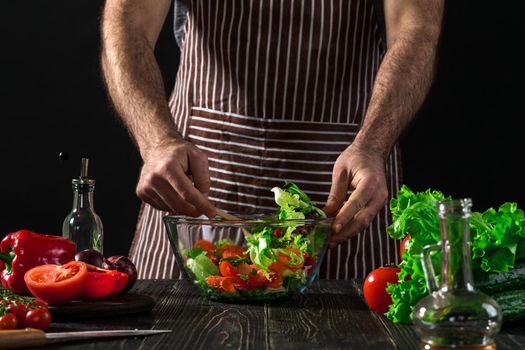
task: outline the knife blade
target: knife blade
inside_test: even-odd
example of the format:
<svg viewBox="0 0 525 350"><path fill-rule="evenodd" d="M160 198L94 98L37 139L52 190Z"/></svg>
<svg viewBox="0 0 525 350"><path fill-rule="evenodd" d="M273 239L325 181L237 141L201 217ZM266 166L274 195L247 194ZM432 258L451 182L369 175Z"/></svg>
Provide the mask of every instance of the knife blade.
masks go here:
<svg viewBox="0 0 525 350"><path fill-rule="evenodd" d="M74 341L98 338L118 337L139 336L147 336L172 332L172 330L140 330L136 329L130 330L105 330L81 331L46 333L41 330L30 328L25 329L5 330L0 331L0 348L19 348L39 346L61 342Z"/></svg>

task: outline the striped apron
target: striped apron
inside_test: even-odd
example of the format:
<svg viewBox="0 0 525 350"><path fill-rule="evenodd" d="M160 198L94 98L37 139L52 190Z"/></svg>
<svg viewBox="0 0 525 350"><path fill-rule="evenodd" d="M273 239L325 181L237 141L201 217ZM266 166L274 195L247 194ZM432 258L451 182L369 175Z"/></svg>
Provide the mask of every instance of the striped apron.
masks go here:
<svg viewBox="0 0 525 350"><path fill-rule="evenodd" d="M271 189L287 180L295 182L321 207L325 204L330 189L333 164L341 152L351 144L363 121L375 76L384 53L384 44L371 0L192 0L188 5L180 46L181 51L179 68L170 106L174 121L180 133L208 155L211 180L210 201L222 209L239 212L259 212L276 209ZM390 218L386 205L365 231L326 253L319 277L329 279L345 279L365 276L370 270L385 264L398 262L398 243L387 236L386 231ZM140 278L177 278L178 274L162 220L165 213L143 204L130 254L138 269ZM390 193L397 193L401 179L400 156L396 145L385 165Z"/></svg>

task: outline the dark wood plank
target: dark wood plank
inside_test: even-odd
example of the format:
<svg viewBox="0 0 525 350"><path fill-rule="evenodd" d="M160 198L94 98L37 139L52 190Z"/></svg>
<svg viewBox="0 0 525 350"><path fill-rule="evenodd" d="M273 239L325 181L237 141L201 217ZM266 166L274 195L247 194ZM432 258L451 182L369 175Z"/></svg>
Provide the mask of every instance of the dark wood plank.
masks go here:
<svg viewBox="0 0 525 350"><path fill-rule="evenodd" d="M192 285L184 281L179 281L175 284L170 296L160 302L156 311L154 328L161 329L173 329L174 333L166 340L147 339L145 343L146 348L151 349L175 347L179 349L249 348L254 349L267 349L265 326L264 328L265 313L264 305L250 305L226 304L208 301L205 297L196 294Z"/></svg>
<svg viewBox="0 0 525 350"><path fill-rule="evenodd" d="M93 349L113 350L118 349L202 349L231 348L268 349L267 344L264 305L246 305L226 304L211 302L197 293L192 285L183 281L139 281L133 292L152 296L156 301L155 307L149 313L138 315L119 316L94 320L90 319L76 322L54 322L50 331L109 329L172 329L172 333L141 338L126 338L85 342L66 343L46 346L40 349L62 349L66 350Z"/></svg>
<svg viewBox="0 0 525 350"><path fill-rule="evenodd" d="M353 284L349 281L322 281L322 283L317 283L303 296L295 297L289 301L267 306L268 318L268 331L270 349L383 349L395 349L394 343L360 298Z"/></svg>

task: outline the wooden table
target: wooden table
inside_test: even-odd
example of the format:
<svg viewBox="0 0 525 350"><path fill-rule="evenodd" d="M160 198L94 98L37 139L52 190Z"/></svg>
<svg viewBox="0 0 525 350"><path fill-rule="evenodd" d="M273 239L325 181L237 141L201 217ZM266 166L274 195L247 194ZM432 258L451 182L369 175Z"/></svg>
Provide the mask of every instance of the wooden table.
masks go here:
<svg viewBox="0 0 525 350"><path fill-rule="evenodd" d="M418 340L412 326L395 325L383 317L370 312L361 296L361 283L357 281L322 281L316 284L303 296L295 297L290 300L273 304L228 304L212 302L197 294L190 284L184 281L139 281L132 292L153 296L157 303L150 313L137 315L110 317L79 322L54 322L50 331L109 329L172 329L173 333L137 338L126 338L64 343L45 346L40 349L204 349L353 349L418 349ZM504 327L497 340L497 350L525 349L525 323Z"/></svg>

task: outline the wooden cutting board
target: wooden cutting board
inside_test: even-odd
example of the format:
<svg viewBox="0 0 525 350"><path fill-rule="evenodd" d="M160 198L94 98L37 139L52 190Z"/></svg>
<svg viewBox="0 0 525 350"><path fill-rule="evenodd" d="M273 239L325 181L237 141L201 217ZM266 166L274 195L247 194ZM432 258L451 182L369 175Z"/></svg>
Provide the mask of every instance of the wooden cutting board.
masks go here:
<svg viewBox="0 0 525 350"><path fill-rule="evenodd" d="M154 299L148 296L139 294L128 293L123 295L109 298L90 301L74 301L70 304L62 305L49 306L53 321L64 321L71 320L105 318L109 317L126 315L144 313L151 311L155 305Z"/></svg>

